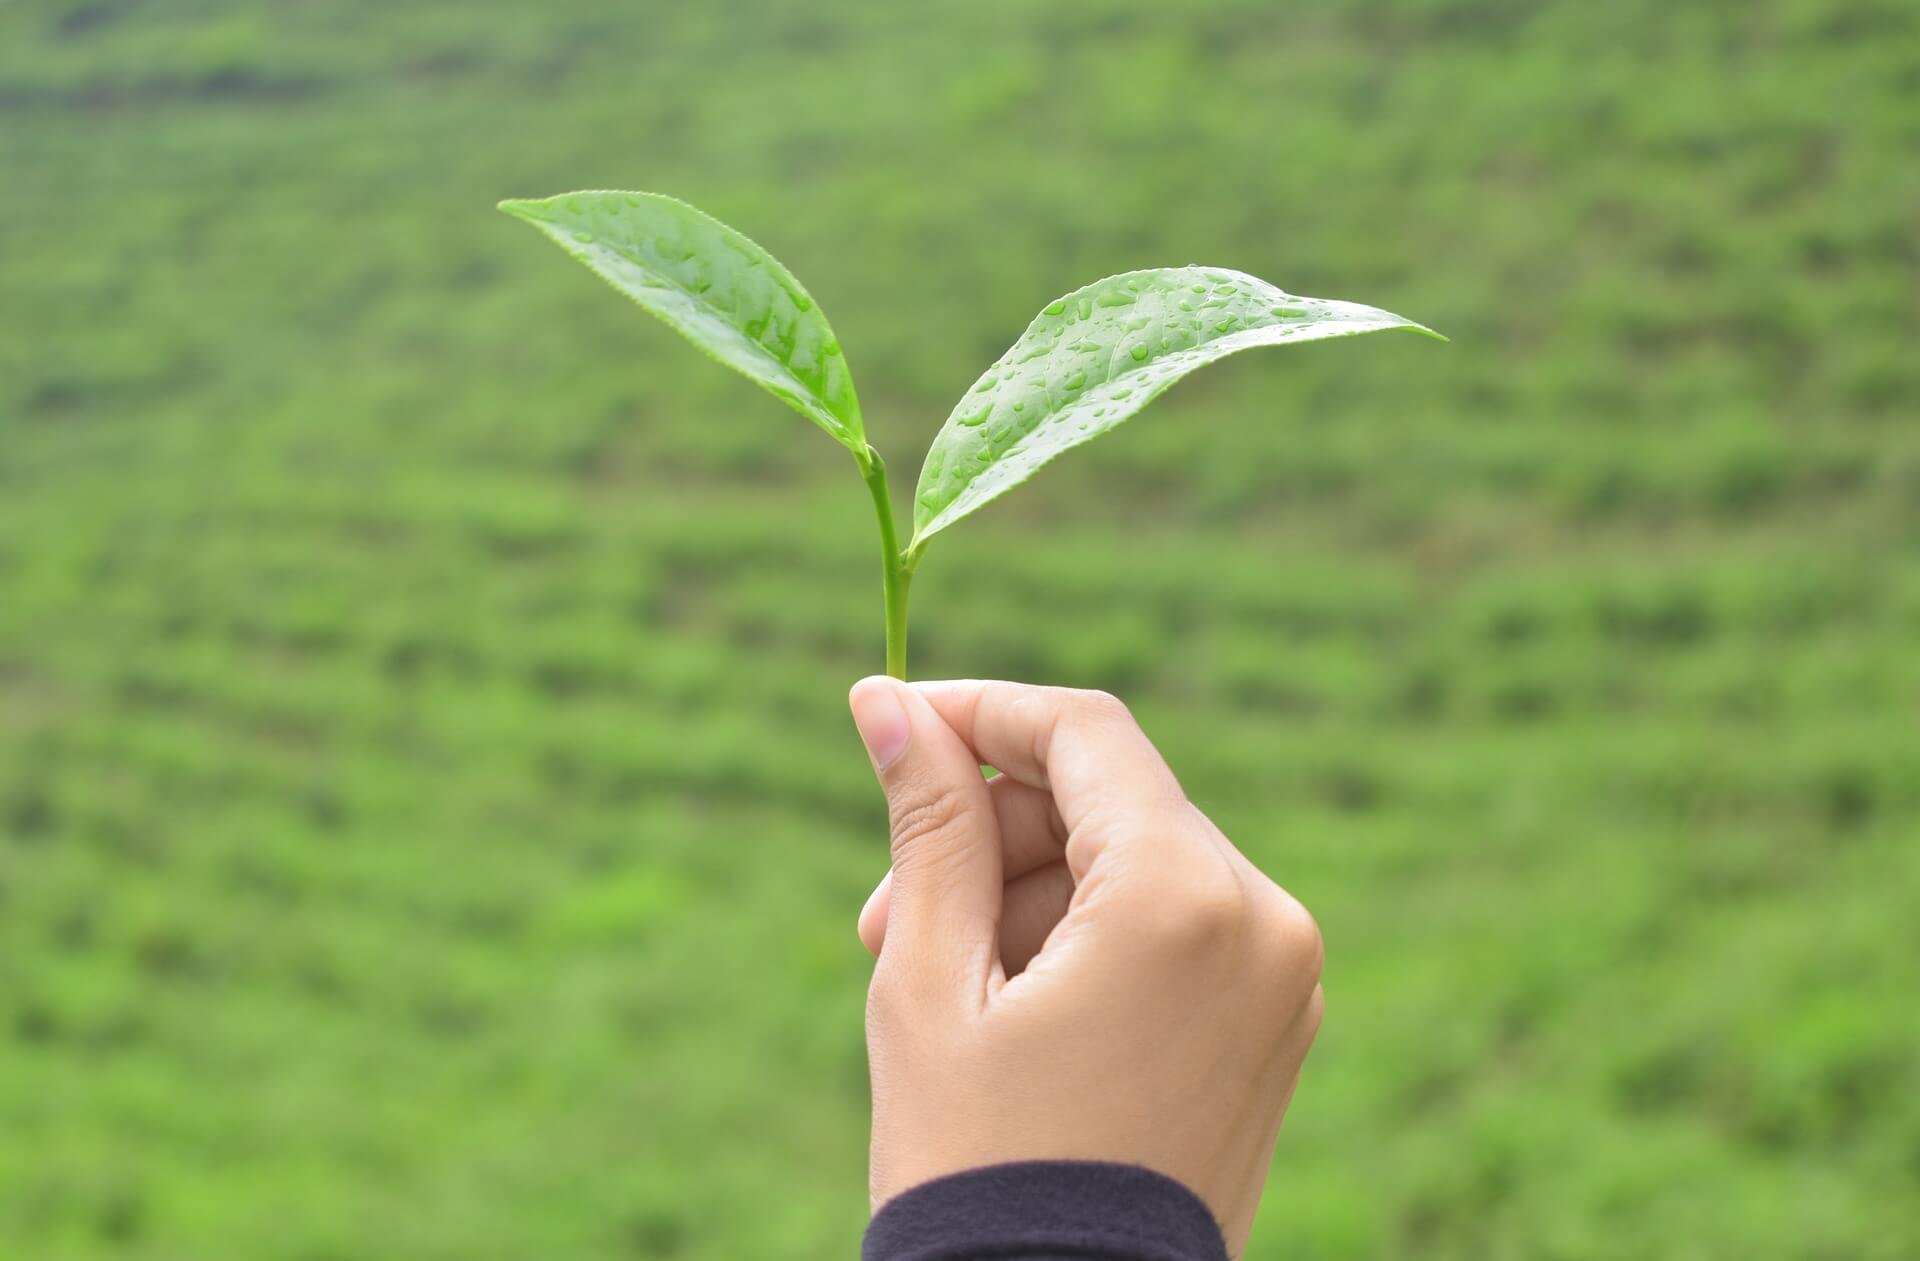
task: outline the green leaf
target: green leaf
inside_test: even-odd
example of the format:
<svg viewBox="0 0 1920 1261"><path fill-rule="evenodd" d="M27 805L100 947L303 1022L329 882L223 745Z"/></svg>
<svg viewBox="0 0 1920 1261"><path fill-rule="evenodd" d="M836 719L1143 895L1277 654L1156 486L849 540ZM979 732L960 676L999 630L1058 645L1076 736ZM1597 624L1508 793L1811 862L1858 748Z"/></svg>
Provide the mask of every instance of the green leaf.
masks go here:
<svg viewBox="0 0 1920 1261"><path fill-rule="evenodd" d="M1439 336L1411 321L1368 306L1291 295L1251 275L1227 269L1188 267L1136 271L1100 280L1049 304L1014 345L974 383L935 438L924 463L915 495L913 553L933 535L1025 480L1053 457L1116 427L1191 371L1243 349L1402 328Z"/></svg>
<svg viewBox="0 0 1920 1261"><path fill-rule="evenodd" d="M660 194L587 190L539 200L507 200L498 208L535 225L573 256L718 361L746 375L802 413L854 452L864 467L868 461L867 445L851 372L825 316L797 280L774 257L744 235L684 202Z"/></svg>

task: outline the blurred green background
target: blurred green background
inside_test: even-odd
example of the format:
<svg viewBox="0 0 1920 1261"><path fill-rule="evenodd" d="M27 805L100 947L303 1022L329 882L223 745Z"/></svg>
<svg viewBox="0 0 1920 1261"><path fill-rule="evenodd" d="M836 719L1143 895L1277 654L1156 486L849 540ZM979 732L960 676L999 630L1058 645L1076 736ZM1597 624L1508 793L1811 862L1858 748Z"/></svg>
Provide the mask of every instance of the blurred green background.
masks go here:
<svg viewBox="0 0 1920 1261"><path fill-rule="evenodd" d="M788 263L830 312L858 376L873 438L906 481L957 394L1056 293L1129 267L1202 261L1406 313L1455 339L1368 338L1239 357L936 542L915 585L915 671L1101 686L1126 696L1203 807L1323 921L1330 1015L1282 1140L1254 1258L1913 1258L1920 1239L1920 17L1909 0L1353 0L1347 3L575 4L17 1L0 9L0 1256L18 1259L848 1257L864 1223L864 977L852 918L884 865L883 811L844 711L845 686L881 663L871 512L845 453L491 208L496 198L608 185L673 191L749 232Z"/></svg>

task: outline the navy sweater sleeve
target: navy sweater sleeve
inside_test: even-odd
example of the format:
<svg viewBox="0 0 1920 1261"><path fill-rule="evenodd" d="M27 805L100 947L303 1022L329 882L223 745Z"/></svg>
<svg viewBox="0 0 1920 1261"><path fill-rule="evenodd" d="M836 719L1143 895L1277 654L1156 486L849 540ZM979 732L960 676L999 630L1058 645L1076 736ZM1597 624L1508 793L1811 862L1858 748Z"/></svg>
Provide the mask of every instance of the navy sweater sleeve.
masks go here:
<svg viewBox="0 0 1920 1261"><path fill-rule="evenodd" d="M1228 1261L1222 1232L1204 1203L1182 1184L1139 1166L1075 1161L1038 1161L1003 1164L943 1177L908 1190L882 1206L868 1227L862 1249L863 1261Z"/></svg>

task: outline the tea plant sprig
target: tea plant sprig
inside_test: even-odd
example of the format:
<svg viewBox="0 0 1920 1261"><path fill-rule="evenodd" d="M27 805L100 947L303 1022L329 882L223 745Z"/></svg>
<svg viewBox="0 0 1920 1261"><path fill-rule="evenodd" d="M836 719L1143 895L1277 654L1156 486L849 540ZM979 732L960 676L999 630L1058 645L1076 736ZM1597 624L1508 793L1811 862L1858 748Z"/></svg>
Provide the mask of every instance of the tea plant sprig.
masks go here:
<svg viewBox="0 0 1920 1261"><path fill-rule="evenodd" d="M749 238L683 201L651 192L583 191L544 199L502 201L499 209L534 224L579 261L722 363L747 376L811 420L851 452L873 499L882 547L887 671L905 679L909 586L930 538L1032 476L1043 463L1121 424L1191 371L1241 350L1393 329L1440 334L1389 312L1359 304L1295 296L1241 271L1196 266L1139 270L1102 279L1048 303L1016 342L963 395L932 443L917 481L909 542L899 544L884 461L868 442L850 368L824 313L789 270Z"/></svg>

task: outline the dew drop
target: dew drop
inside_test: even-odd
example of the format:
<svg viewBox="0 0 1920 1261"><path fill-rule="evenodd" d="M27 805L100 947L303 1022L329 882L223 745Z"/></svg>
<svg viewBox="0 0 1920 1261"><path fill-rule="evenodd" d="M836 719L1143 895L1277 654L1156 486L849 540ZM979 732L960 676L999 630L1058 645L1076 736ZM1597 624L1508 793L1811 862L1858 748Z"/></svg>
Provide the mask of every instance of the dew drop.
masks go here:
<svg viewBox="0 0 1920 1261"><path fill-rule="evenodd" d="M1092 312L1092 300L1084 296L1079 299L1077 307L1080 320L1085 320L1091 318Z"/></svg>
<svg viewBox="0 0 1920 1261"><path fill-rule="evenodd" d="M582 204L577 197L572 197L567 199L566 206L569 212L576 213L580 213L584 210Z"/></svg>
<svg viewBox="0 0 1920 1261"><path fill-rule="evenodd" d="M993 411L990 404L976 413L959 417L958 422L961 426L976 427L984 423Z"/></svg>
<svg viewBox="0 0 1920 1261"><path fill-rule="evenodd" d="M1109 308L1133 305L1137 299L1132 294L1121 290L1110 290L1101 294L1098 300L1098 304L1103 307Z"/></svg>
<svg viewBox="0 0 1920 1261"><path fill-rule="evenodd" d="M1132 347L1130 351L1131 358L1137 362L1146 360L1150 352L1146 342L1137 342Z"/></svg>
<svg viewBox="0 0 1920 1261"><path fill-rule="evenodd" d="M1024 401L1017 401L1012 404L1012 410L1017 413L1024 410Z"/></svg>
<svg viewBox="0 0 1920 1261"><path fill-rule="evenodd" d="M1069 390L1078 390L1084 387L1086 380L1085 372L1075 372L1067 378L1063 385Z"/></svg>
<svg viewBox="0 0 1920 1261"><path fill-rule="evenodd" d="M1111 397L1116 400L1122 400L1130 396L1133 391L1127 387L1114 388L1109 392Z"/></svg>
<svg viewBox="0 0 1920 1261"><path fill-rule="evenodd" d="M810 298L804 293L797 292L791 295L795 306L799 310L804 312L811 309L813 304Z"/></svg>
<svg viewBox="0 0 1920 1261"><path fill-rule="evenodd" d="M1203 284L1195 284L1191 286L1191 291L1197 294L1205 294L1207 291L1207 286Z"/></svg>
<svg viewBox="0 0 1920 1261"><path fill-rule="evenodd" d="M1044 309L1044 314L1052 316L1057 316L1063 313L1065 309L1065 304L1064 300L1057 300L1047 305Z"/></svg>

